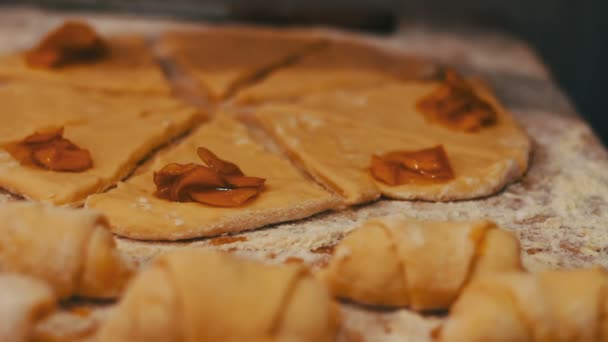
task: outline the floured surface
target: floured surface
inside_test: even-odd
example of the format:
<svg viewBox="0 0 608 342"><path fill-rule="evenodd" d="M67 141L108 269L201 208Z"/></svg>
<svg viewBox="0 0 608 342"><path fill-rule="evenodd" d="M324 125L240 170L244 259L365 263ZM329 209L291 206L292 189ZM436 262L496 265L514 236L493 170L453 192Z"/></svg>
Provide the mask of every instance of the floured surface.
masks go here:
<svg viewBox="0 0 608 342"><path fill-rule="evenodd" d="M139 262L144 263L159 252L187 245L214 247L280 263L288 257L301 259L318 267L327 260L328 254L310 252L320 247L334 244L349 231L366 218L401 213L419 218L459 220L481 218L494 220L502 227L517 232L525 252L523 256L525 265L530 271L550 268L587 266L597 264L608 267L608 192L607 155L585 123L575 115L569 102L550 79L542 65L527 46L508 37L476 33L467 35L410 28L392 38L392 46L401 45L456 65L464 70L479 74L496 89L499 97L513 113L535 142L531 168L522 182L510 186L498 195L486 199L448 203L404 202L382 200L366 206L348 209L337 213L319 215L303 221L278 225L256 231L218 239L192 241L180 243L149 243L118 239L119 248ZM340 341L393 340L429 341L429 332L441 321L438 317L415 314L407 310L382 311L346 304L341 307L345 319ZM57 22L59 15L42 16L39 12L12 12L3 10L0 18L0 35L10 38L1 42L0 50L13 49L49 27L49 22ZM175 25L163 23L157 25L141 20L122 20L118 18L98 17L94 20L109 31L128 29L155 32L160 28ZM26 19L16 23L15 19L4 19L17 14ZM18 40L13 32L20 32ZM0 203L7 198L0 195Z"/></svg>

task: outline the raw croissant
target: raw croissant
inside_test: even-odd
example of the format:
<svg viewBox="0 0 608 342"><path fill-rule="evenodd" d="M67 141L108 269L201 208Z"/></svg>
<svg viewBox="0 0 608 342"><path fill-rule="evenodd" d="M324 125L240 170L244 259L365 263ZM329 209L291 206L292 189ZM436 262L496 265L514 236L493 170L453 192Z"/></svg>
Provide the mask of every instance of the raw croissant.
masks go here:
<svg viewBox="0 0 608 342"><path fill-rule="evenodd" d="M485 273L521 269L518 240L511 234L497 228L495 224L487 221L459 222L438 222L409 220L400 216L391 216L370 221L351 233L337 246L333 258L327 268L320 274L335 296L370 305L389 306L409 306L415 310L432 310L448 308L456 298L463 285L471 279Z"/></svg>
<svg viewBox="0 0 608 342"><path fill-rule="evenodd" d="M336 329L336 310L325 287L307 272L302 266L290 265L271 266L241 259L219 252L203 250L186 249L163 255L148 269L140 273L133 281L113 315L108 320L99 333L99 341L275 341L333 341Z"/></svg>
<svg viewBox="0 0 608 342"><path fill-rule="evenodd" d="M20 342L30 340L33 325L46 314L50 312L54 307L55 299L52 289L45 283L37 279L17 274L4 273L0 275L0 341L7 342Z"/></svg>
<svg viewBox="0 0 608 342"><path fill-rule="evenodd" d="M521 272L510 272L477 279L469 284L451 309L450 316L440 332L439 341L488 341L530 342L551 341L608 341L608 277L606 272L599 268L568 271L550 271L533 274Z"/></svg>
<svg viewBox="0 0 608 342"><path fill-rule="evenodd" d="M130 276L131 270L118 253L111 235L108 230L105 218L96 212L55 207L34 203L4 203L0 208L0 271L26 274L43 280L49 283L58 297L65 298L74 295L102 298L111 298L119 295Z"/></svg>

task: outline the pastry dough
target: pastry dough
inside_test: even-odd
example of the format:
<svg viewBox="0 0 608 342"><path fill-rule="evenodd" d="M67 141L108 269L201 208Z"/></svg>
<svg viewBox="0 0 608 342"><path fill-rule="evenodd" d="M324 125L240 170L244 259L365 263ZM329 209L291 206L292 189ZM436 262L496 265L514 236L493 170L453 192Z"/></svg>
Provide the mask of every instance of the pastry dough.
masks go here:
<svg viewBox="0 0 608 342"><path fill-rule="evenodd" d="M323 40L313 34L257 28L232 27L210 29L192 32L171 32L164 35L161 39L161 46L168 58L174 62L198 82L210 98L217 100L227 97L243 85L279 67L289 63L300 56L314 50L323 44Z"/></svg>
<svg viewBox="0 0 608 342"><path fill-rule="evenodd" d="M417 101L433 92L441 84L436 81L427 81L392 83L379 87L355 91L337 91L315 94L303 98L298 101L300 105L307 108L323 110L342 117L347 117L362 124L399 131L407 135L432 137L447 147L454 144L479 148L482 155L491 154L499 155L506 159L517 161L518 170L514 177L519 177L527 170L531 145L530 139L526 133L512 116L501 104L488 87L479 79L472 78L467 80L473 88L476 95L490 104L496 115L496 123L472 133L464 133L451 130L428 120L417 108Z"/></svg>
<svg viewBox="0 0 608 342"><path fill-rule="evenodd" d="M466 282L485 274L520 269L519 246L517 239L508 232L498 229L493 223L486 221L456 222L414 221L400 216L390 216L368 222L348 235L335 249L334 256L329 265L321 274L335 296L366 304L385 306L409 306L415 310L432 310L448 308L455 299Z"/></svg>
<svg viewBox="0 0 608 342"><path fill-rule="evenodd" d="M553 341L608 341L608 303L606 295L608 288L608 278L605 270L598 268L566 271L548 271L537 274L531 274L520 272L510 272L477 279L465 288L462 294L453 306L446 322L440 332L439 341L510 341L520 342Z"/></svg>
<svg viewBox="0 0 608 342"><path fill-rule="evenodd" d="M89 194L104 190L130 173L139 161L153 150L195 125L200 115L196 110L168 97L116 96L81 91L61 86L49 87L43 84L21 83L10 83L0 88L0 100L4 108L0 116L0 186L10 191L35 200L44 200L59 204L82 201ZM56 172L29 166L23 166L1 147L7 144L20 141L35 132L51 127L65 127L64 137L91 153L94 167L83 172Z"/></svg>
<svg viewBox="0 0 608 342"><path fill-rule="evenodd" d="M98 337L100 341L258 341L266 340L311 341L333 341L337 326L337 312L325 287L299 265L289 265L271 266L241 259L219 252L204 250L185 249L163 255L148 269L142 272L132 283L117 309L102 328Z"/></svg>
<svg viewBox="0 0 608 342"><path fill-rule="evenodd" d="M380 84L401 80L424 79L433 76L437 70L436 64L429 60L382 50L367 43L347 40L333 40L324 48L317 50L302 58L293 64L282 68L274 72L264 79L238 92L236 99L240 104L247 104L281 100L297 99L309 94L322 93L338 89L368 88L376 87Z"/></svg>
<svg viewBox="0 0 608 342"><path fill-rule="evenodd" d="M338 201L336 197L305 177L288 162L266 151L249 137L246 127L232 119L220 114L216 120L204 125L174 148L159 156L147 171L123 183L119 183L117 188L106 193L90 196L85 206L102 210L109 218L114 233L131 238L150 240L174 240L216 235L256 228L269 224L303 218L335 207ZM241 207L227 208L214 207L194 202L185 203L168 201L155 196L156 187L153 181L153 173L170 163L201 163L197 153L197 147L205 147L222 158L238 165L247 176L266 178L264 189L256 199Z"/></svg>
<svg viewBox="0 0 608 342"><path fill-rule="evenodd" d="M456 132L429 122L415 108L416 100L431 91L438 84L431 82L411 82L406 84L395 83L377 89L354 92L336 92L325 95L312 96L295 105L279 104L263 106L254 115L264 128L275 137L293 159L300 163L311 175L324 184L342 194L347 204L363 203L375 199L381 195L397 199L417 199L439 201L474 198L493 194L523 175L527 168L531 145L528 137L508 113L503 110L487 90L480 86L475 89L491 103L499 114L497 124L473 133ZM418 183L390 186L376 180L370 176L369 170L372 156L394 151L427 149L438 145L443 145L454 173L454 179L445 182L431 183Z"/></svg>
<svg viewBox="0 0 608 342"><path fill-rule="evenodd" d="M76 64L63 67L50 69L32 68L26 64L22 53L0 56L0 79L28 80L43 83L59 84L84 89L89 89L125 93L170 94L171 88L155 58L143 37L133 35L111 37L106 40L109 50L107 57L102 58L98 61L90 63Z"/></svg>
<svg viewBox="0 0 608 342"><path fill-rule="evenodd" d="M33 278L21 275L9 273L2 273L0 276L0 340L4 342L21 342L30 340L35 323L46 315L54 308L55 300L52 289L42 282Z"/></svg>
<svg viewBox="0 0 608 342"><path fill-rule="evenodd" d="M107 229L106 218L95 212L53 207L41 204L21 202L3 204L0 209L0 270L8 272L22 273L44 280L51 285L58 297L65 298L74 295L99 298L113 298L120 294L131 273L131 268L117 252L112 236Z"/></svg>

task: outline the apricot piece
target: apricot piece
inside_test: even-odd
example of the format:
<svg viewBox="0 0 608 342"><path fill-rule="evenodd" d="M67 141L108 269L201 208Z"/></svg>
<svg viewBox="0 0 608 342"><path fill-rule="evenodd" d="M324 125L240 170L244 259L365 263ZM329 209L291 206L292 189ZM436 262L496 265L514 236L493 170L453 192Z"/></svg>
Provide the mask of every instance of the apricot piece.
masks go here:
<svg viewBox="0 0 608 342"><path fill-rule="evenodd" d="M431 148L414 151L392 151L381 156L373 155L370 170L373 177L378 180L388 185L392 186L412 183L441 182L453 179L454 175L447 156L443 146L439 145Z"/></svg>
<svg viewBox="0 0 608 342"><path fill-rule="evenodd" d="M197 192L196 191L189 193L193 200L205 204L222 207L236 207L244 204L259 194L259 190L256 188L251 188L247 187L245 188L241 188L221 190L218 189L214 190L208 190Z"/></svg>
<svg viewBox="0 0 608 342"><path fill-rule="evenodd" d="M32 155L35 162L39 165L47 169L54 171L64 171L77 172L84 171L92 167L92 160L89 151L77 148L78 147L72 148L67 147L63 144L50 144L49 146L45 146L35 150Z"/></svg>
<svg viewBox="0 0 608 342"><path fill-rule="evenodd" d="M232 207L241 206L259 194L263 189L265 179L256 177L245 176L236 164L221 159L211 151L200 146L197 150L198 156L208 165L186 164L180 164L174 163L168 164L154 174L153 181L157 187L156 196L168 200L182 202L193 201L209 205L223 207Z"/></svg>
<svg viewBox="0 0 608 342"><path fill-rule="evenodd" d="M41 167L53 171L80 172L91 168L93 165L92 157L89 151L79 147L67 139L63 138L64 127L59 127L33 133L19 142L11 143L4 147L8 152L24 166Z"/></svg>
<svg viewBox="0 0 608 342"><path fill-rule="evenodd" d="M199 147L197 150L197 154L201 159L206 164L212 169L219 173L224 175L228 175L243 176L243 173L237 165L231 162L220 159L219 157L209 150L203 147Z"/></svg>
<svg viewBox="0 0 608 342"><path fill-rule="evenodd" d="M220 175L210 168L199 166L184 174L176 181L171 190L171 199L174 201L189 201L189 195L192 191L196 191L210 189L226 188L227 184L220 176Z"/></svg>
<svg viewBox="0 0 608 342"><path fill-rule="evenodd" d="M497 120L497 115L492 106L476 94L471 85L454 70L449 69L445 71L444 80L435 90L418 101L417 106L418 110L424 114L429 121L438 123L450 129L465 132L475 132L480 130L481 128L493 125Z"/></svg>
<svg viewBox="0 0 608 342"><path fill-rule="evenodd" d="M25 59L27 64L32 67L47 68L55 68L74 63L89 62L102 58L107 52L107 48L106 44L91 26L83 22L77 21L67 21L62 25L49 33L33 48L25 53Z"/></svg>

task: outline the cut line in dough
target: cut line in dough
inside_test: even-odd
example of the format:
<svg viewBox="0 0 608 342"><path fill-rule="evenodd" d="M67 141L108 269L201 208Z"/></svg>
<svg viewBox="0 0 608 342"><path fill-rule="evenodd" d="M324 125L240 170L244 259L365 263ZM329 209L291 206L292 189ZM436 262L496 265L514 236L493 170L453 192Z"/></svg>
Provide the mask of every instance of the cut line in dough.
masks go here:
<svg viewBox="0 0 608 342"><path fill-rule="evenodd" d="M83 91L63 86L53 86L21 82L12 82L0 88L0 102L4 103L0 118L0 187L29 199L47 201L56 204L80 203L90 194L105 190L132 172L136 165L152 151L185 132L198 123L202 116L199 111L172 98L163 96L152 97L131 95L122 96ZM83 172L56 172L32 166L23 166L1 147L19 141L32 134L50 127L64 127L64 137L80 147L89 151L93 161L93 167Z"/></svg>
<svg viewBox="0 0 608 342"><path fill-rule="evenodd" d="M257 228L270 224L304 218L336 207L340 200L308 179L287 161L270 153L249 137L247 129L244 125L224 115L220 114L216 119L203 125L171 150L165 151L154 160L148 170L124 182L118 184L117 188L106 193L90 196L85 206L102 210L109 218L113 232L119 235L136 239L149 240L175 240L211 236ZM170 163L201 163L197 153L198 146L207 148L222 158L238 165L246 175L265 178L265 188L257 197L242 207L228 208L214 207L192 202L174 202L158 198L154 195L156 188L153 182L153 172Z"/></svg>

